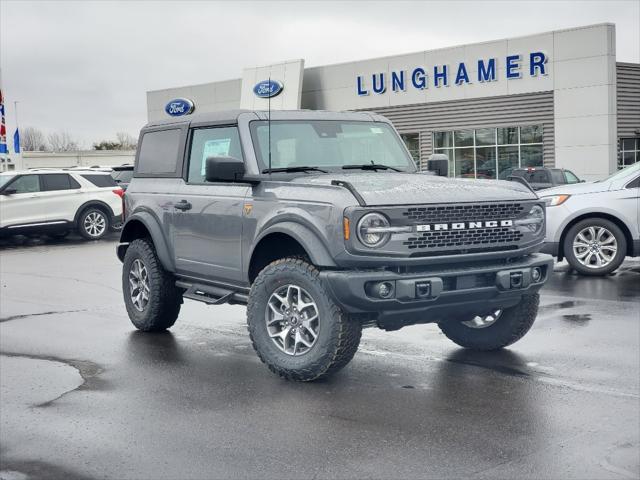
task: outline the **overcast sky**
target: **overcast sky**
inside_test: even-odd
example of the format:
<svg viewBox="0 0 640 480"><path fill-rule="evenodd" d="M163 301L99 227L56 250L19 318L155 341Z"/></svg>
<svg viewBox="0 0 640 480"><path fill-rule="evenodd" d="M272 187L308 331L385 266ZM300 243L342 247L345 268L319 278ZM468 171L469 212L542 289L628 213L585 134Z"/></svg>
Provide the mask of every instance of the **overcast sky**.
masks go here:
<svg viewBox="0 0 640 480"><path fill-rule="evenodd" d="M67 130L88 149L94 141L115 137L116 131L126 131L135 135L146 120L146 91L240 77L243 67L262 65L295 58L304 58L307 67L538 33L562 28L613 21L617 28L617 61L640 62L640 0L616 1L449 1L275 2L100 1L42 2L0 0L0 62L7 114L8 131L12 136L15 125L13 102L18 100L20 126L36 126L45 131Z"/></svg>

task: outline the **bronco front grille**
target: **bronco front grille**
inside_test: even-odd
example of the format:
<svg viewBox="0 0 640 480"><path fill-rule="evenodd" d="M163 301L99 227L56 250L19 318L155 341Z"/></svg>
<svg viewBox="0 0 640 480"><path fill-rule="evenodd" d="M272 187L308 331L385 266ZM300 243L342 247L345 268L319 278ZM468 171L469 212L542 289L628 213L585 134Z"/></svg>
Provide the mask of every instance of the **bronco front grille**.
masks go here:
<svg viewBox="0 0 640 480"><path fill-rule="evenodd" d="M518 217L523 211L525 207L520 203L489 203L485 204L461 205L447 205L416 207L411 207L405 210L402 215L412 222L422 223L443 222L452 222L483 219L481 220L508 219Z"/></svg>
<svg viewBox="0 0 640 480"><path fill-rule="evenodd" d="M522 237L522 233L510 227L502 227L498 228L481 228L470 230L464 230L432 231L417 233L409 238L402 243L409 249L450 249L463 250L468 248L487 247L517 243Z"/></svg>

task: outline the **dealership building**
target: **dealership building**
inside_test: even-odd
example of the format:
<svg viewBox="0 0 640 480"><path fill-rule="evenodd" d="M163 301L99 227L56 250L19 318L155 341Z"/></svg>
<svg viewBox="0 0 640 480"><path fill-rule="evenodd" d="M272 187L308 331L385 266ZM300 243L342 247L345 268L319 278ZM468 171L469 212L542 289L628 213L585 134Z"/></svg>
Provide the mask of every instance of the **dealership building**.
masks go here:
<svg viewBox="0 0 640 480"><path fill-rule="evenodd" d="M400 133L413 156L424 169L431 154L447 154L450 175L483 178L501 177L511 168L521 166L547 166L570 169L583 179L599 179L624 166L640 161L640 64L617 62L615 25L607 23L480 43L304 69L304 60L295 60L259 67L246 68L238 79L146 92L149 121L183 114L242 108L255 109L293 109L373 111L389 118Z"/></svg>

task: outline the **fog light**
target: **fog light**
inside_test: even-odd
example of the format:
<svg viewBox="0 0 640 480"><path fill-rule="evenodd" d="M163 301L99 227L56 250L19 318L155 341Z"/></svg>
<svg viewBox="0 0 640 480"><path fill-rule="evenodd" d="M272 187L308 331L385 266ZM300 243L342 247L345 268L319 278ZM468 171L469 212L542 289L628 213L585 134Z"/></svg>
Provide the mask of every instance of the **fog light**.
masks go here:
<svg viewBox="0 0 640 480"><path fill-rule="evenodd" d="M510 284L511 288L521 288L522 286L523 280L523 276L522 272L512 272L510 275Z"/></svg>
<svg viewBox="0 0 640 480"><path fill-rule="evenodd" d="M393 287L391 283L388 282L384 282L379 284L378 289L378 295L382 298L386 298L390 297L393 291Z"/></svg>
<svg viewBox="0 0 640 480"><path fill-rule="evenodd" d="M537 282L536 283L540 281L542 277L542 271L540 267L534 267L531 272L531 277L533 282Z"/></svg>

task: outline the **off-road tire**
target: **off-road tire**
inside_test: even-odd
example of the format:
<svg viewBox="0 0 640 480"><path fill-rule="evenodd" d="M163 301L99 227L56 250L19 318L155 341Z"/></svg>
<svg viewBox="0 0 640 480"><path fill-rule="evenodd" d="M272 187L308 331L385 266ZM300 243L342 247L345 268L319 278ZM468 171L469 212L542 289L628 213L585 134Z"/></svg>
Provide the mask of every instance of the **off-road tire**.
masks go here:
<svg viewBox="0 0 640 480"><path fill-rule="evenodd" d="M449 319L438 324L441 330L447 338L462 347L476 350L487 351L498 350L514 343L523 337L531 328L536 318L539 304L539 294L525 295L517 305L504 309L498 319L493 323L483 328L473 328L461 323L472 318L463 318Z"/></svg>
<svg viewBox="0 0 640 480"><path fill-rule="evenodd" d="M609 220L595 217L593 218L587 218L578 222L569 229L566 234L563 243L563 252L565 257L572 268L581 275L592 276L602 276L610 274L618 268L624 260L627 250L627 244L625 235L617 225ZM600 268L590 268L581 264L575 255L573 248L573 242L577 233L590 226L603 227L610 231L616 239L617 245L617 253L609 264Z"/></svg>
<svg viewBox="0 0 640 480"><path fill-rule="evenodd" d="M122 287L125 305L132 324L138 329L145 332L154 332L163 331L171 327L177 319L183 301L181 290L176 287L174 276L163 268L158 258L153 244L150 239L144 238L135 240L129 244L123 261L122 280ZM139 311L134 305L130 293L129 275L133 262L137 259L141 260L147 270L150 290L149 300L143 311Z"/></svg>
<svg viewBox="0 0 640 480"><path fill-rule="evenodd" d="M94 207L89 207L80 214L77 225L78 233L84 238L88 240L99 240L109 233L110 229L110 221L109 216L106 212L101 209ZM85 225L85 221L89 215L94 214L94 213L100 215L104 220L105 224L104 229L101 234L97 235L92 235L86 230Z"/></svg>
<svg viewBox="0 0 640 480"><path fill-rule="evenodd" d="M301 258L285 258L274 261L260 272L253 284L249 296L247 310L247 321L250 337L254 348L261 361L273 372L288 380L308 382L330 376L349 363L357 351L361 336L362 324L345 313L335 304L319 277L318 269ZM320 327L317 340L306 353L296 356L288 355L279 349L269 336L266 324L265 313L270 296L276 289L290 283L300 286L310 294L318 307Z"/></svg>

